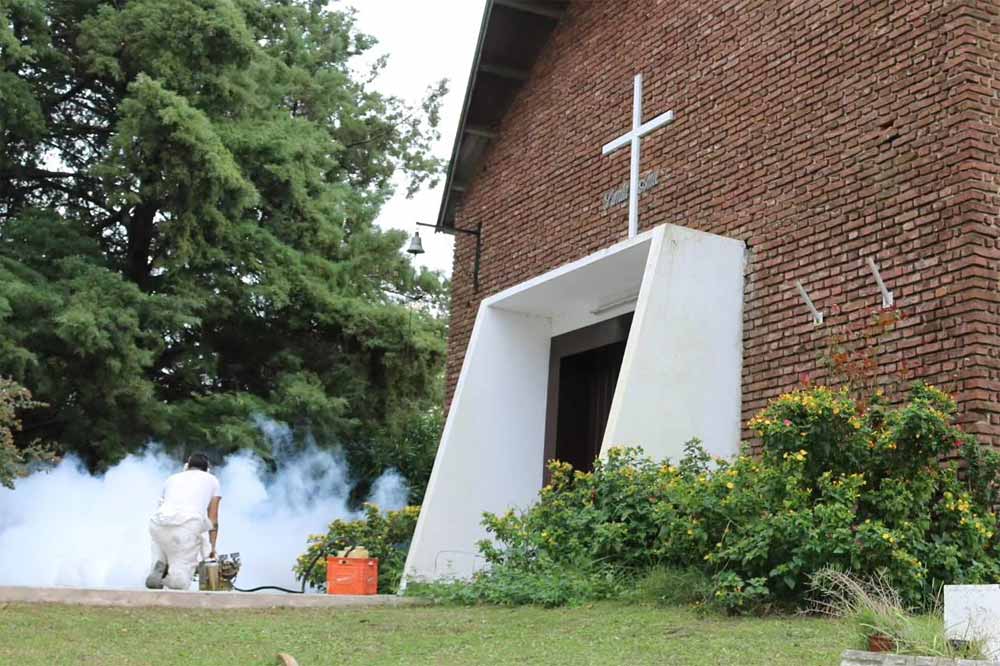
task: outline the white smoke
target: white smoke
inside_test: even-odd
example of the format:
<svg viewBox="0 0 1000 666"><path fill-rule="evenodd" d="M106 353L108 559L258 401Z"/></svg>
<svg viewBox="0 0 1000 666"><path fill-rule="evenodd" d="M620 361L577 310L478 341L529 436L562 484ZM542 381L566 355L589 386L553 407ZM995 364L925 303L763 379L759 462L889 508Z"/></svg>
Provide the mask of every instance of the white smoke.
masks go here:
<svg viewBox="0 0 1000 666"><path fill-rule="evenodd" d="M404 506L408 503L409 487L405 479L398 471L391 469L383 473L373 484L368 501L383 510L392 510Z"/></svg>
<svg viewBox="0 0 1000 666"><path fill-rule="evenodd" d="M181 464L154 447L139 455L131 455L99 477L91 476L76 458L68 457L52 470L38 472L18 481L15 491L0 488L0 585L141 588L150 565L150 541L147 524L156 508L165 477L180 470ZM244 563L236 584L243 589L267 584L298 589L291 567L305 548L308 535L325 533L328 523L334 519L358 517L348 509L348 497L352 487L345 462L338 453L320 449L312 442L300 451L293 450L291 430L270 420L256 421L271 443L277 470L272 472L258 456L244 452L229 457L224 464L212 470L220 479L222 496L218 553L240 552ZM391 470L375 481L371 499L384 510L398 509L406 504L407 488L402 476Z"/></svg>

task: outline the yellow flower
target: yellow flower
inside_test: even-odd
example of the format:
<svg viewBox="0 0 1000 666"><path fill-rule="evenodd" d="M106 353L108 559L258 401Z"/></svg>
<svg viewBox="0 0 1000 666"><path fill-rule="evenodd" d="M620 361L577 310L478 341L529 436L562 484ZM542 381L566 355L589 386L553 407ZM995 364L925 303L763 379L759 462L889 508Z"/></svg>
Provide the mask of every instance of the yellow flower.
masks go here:
<svg viewBox="0 0 1000 666"><path fill-rule="evenodd" d="M728 482L726 485L726 487L730 490L734 489L735 486L733 482Z"/></svg>

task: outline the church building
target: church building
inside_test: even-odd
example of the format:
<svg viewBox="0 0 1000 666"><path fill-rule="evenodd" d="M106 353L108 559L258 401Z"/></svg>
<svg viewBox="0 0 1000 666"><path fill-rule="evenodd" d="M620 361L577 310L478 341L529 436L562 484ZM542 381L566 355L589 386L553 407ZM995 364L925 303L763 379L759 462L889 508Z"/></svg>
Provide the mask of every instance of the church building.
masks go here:
<svg viewBox="0 0 1000 666"><path fill-rule="evenodd" d="M447 381L450 411L406 566L406 580L467 576L482 566L475 543L485 537L481 514L529 507L544 483L546 461L557 457L585 470L613 445L642 446L652 457L678 459L684 443L696 436L715 455L734 456L750 436L743 426L770 399L797 386L804 374L821 383L828 372L821 359L833 335L884 311L898 318L878 354L879 375L907 374L948 390L961 404L960 425L988 445L1000 445L1000 281L997 219L1000 109L1000 0L489 0L486 8L436 227L456 236Z"/></svg>

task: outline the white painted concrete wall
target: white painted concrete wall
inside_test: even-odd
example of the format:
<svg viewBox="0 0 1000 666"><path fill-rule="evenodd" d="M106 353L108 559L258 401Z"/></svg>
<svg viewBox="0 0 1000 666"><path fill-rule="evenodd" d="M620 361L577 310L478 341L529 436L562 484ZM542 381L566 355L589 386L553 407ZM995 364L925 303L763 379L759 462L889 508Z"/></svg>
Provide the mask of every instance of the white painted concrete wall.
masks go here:
<svg viewBox="0 0 1000 666"><path fill-rule="evenodd" d="M714 455L728 457L738 453L741 431L742 312L745 245L739 241L671 225L656 240L650 254L602 446L602 457L615 445L640 446L655 459L680 459L684 443L695 437L702 440L706 449Z"/></svg>
<svg viewBox="0 0 1000 666"><path fill-rule="evenodd" d="M486 535L480 524L483 512L503 512L510 508L530 506L542 484L544 460L537 433L544 432L551 327L548 319L492 308L484 303L480 308L428 487L405 570L419 574L419 578L468 577L481 566L475 543Z"/></svg>
<svg viewBox="0 0 1000 666"><path fill-rule="evenodd" d="M988 658L1000 659L1000 585L945 585L944 590L944 622L947 639L984 641Z"/></svg>
<svg viewBox="0 0 1000 666"><path fill-rule="evenodd" d="M716 455L730 455L739 449L742 329L743 243L666 224L486 299L481 303L406 565L404 581L469 576L484 564L477 556L476 542L487 536L481 524L482 512L500 513L510 508L525 508L534 502L542 482L548 370L551 337L636 310L604 445L641 444L653 457L676 457L685 441L699 435ZM607 309L605 306L634 296L637 302Z"/></svg>

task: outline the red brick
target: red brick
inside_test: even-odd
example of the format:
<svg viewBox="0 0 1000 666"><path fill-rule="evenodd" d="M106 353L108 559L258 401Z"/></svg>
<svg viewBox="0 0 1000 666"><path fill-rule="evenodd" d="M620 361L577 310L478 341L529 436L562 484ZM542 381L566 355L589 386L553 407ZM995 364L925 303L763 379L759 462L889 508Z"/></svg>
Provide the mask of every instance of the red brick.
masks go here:
<svg viewBox="0 0 1000 666"><path fill-rule="evenodd" d="M897 371L902 361L920 378L958 392L964 427L989 443L1000 445L1000 290L998 222L1000 167L1000 0L967 0L733 3L729 0L573 2L505 117L479 175L470 184L455 221L461 228L483 227L481 290L472 290L473 238L456 237L447 395L453 391L480 299L622 240L628 235L624 207L602 215L600 195L628 179L627 154L601 157L600 146L629 128L633 74L644 73L646 118L673 108L678 121L644 140L643 171L660 170L660 184L640 201L643 229L671 222L750 242L744 310L744 416L748 418L807 371L817 380L828 375L818 360L833 329L858 320L880 298L863 260L873 255L907 317L887 339L889 350L880 360L885 375ZM798 279L811 286L828 323L814 330L791 285Z"/></svg>

